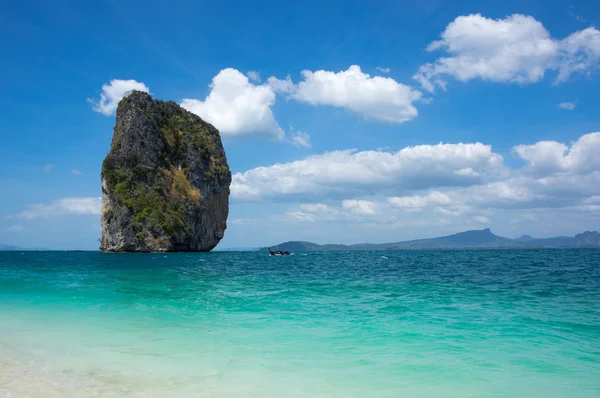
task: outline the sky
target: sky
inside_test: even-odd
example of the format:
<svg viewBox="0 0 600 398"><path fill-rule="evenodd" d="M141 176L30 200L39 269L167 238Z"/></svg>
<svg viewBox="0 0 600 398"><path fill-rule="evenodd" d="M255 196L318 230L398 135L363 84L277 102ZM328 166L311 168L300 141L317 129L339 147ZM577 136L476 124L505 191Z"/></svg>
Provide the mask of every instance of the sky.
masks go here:
<svg viewBox="0 0 600 398"><path fill-rule="evenodd" d="M600 5L590 1L366 1L187 1L25 1L0 3L0 107L0 190L0 243L54 249L98 249L100 234L100 166L110 147L118 101L132 89L147 91L155 98L174 101L219 128L233 178L227 230L218 248L259 247L296 239L322 243L378 243L439 236L467 230L489 228L497 235L547 237L600 229L600 27Z"/></svg>

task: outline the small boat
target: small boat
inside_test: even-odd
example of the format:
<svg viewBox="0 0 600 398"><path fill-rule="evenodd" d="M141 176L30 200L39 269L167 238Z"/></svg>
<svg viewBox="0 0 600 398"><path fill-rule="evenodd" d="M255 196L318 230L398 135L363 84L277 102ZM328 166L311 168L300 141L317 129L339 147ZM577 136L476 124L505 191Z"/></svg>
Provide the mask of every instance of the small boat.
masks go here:
<svg viewBox="0 0 600 398"><path fill-rule="evenodd" d="M268 249L269 251L271 256L275 256L290 255L289 251L282 251L280 250L274 251L269 248Z"/></svg>

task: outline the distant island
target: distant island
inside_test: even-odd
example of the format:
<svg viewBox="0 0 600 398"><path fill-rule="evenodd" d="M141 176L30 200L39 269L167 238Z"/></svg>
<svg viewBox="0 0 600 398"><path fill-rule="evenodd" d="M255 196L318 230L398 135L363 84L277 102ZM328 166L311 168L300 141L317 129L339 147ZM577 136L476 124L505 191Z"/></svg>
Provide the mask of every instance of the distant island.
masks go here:
<svg viewBox="0 0 600 398"><path fill-rule="evenodd" d="M488 228L481 230L471 230L441 237L379 244L363 243L350 245L336 244L320 244L303 241L291 241L269 246L272 249L294 252L307 251L338 251L403 250L452 249L466 249L541 248L600 248L600 233L596 231L587 231L571 237L567 236L560 236L548 238L534 238L528 235L523 235L517 239L513 239L497 236ZM0 251L12 251L16 250L33 251L44 251L49 249L37 248L26 248L10 245L0 244ZM246 247L229 247L227 248L216 248L215 251L266 251L267 247L256 248ZM68 250L72 252L81 250Z"/></svg>
<svg viewBox="0 0 600 398"><path fill-rule="evenodd" d="M10 251L19 250L23 250L23 248L17 246L4 244L0 244L0 251Z"/></svg>
<svg viewBox="0 0 600 398"><path fill-rule="evenodd" d="M528 235L524 235L517 239L513 239L497 236L488 228L481 230L471 230L441 237L379 244L364 243L351 245L333 244L326 244L322 245L310 242L300 241L291 241L269 246L278 250L297 251L346 251L369 250L399 250L452 249L463 249L476 248L480 249L505 248L589 248L600 247L600 233L596 231L587 231L571 237L567 236L560 236L549 238L534 238ZM266 246L257 250L267 250Z"/></svg>
<svg viewBox="0 0 600 398"><path fill-rule="evenodd" d="M49 249L43 248L37 248L21 247L13 245L5 244L0 244L0 251L45 251Z"/></svg>

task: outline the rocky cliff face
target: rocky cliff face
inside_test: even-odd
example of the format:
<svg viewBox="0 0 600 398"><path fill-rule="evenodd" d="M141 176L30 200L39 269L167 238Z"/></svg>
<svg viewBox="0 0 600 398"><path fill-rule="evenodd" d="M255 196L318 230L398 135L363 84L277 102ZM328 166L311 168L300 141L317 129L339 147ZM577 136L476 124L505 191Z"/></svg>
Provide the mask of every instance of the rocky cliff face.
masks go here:
<svg viewBox="0 0 600 398"><path fill-rule="evenodd" d="M199 117L187 111L172 101L165 102L153 99L149 94L134 91L119 103L111 148L103 163L101 176L102 184L102 210L101 214L102 234L100 249L104 251L211 251L224 236L228 211L231 175L218 131Z"/></svg>

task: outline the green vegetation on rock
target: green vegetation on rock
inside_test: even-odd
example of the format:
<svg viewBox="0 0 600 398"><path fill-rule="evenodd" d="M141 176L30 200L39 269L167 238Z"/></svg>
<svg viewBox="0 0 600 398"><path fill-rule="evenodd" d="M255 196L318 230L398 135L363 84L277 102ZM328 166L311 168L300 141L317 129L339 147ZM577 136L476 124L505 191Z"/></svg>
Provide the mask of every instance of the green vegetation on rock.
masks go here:
<svg viewBox="0 0 600 398"><path fill-rule="evenodd" d="M108 156L103 163L103 173L109 187L113 187L112 191L118 204L127 207L132 213L131 223L134 230L138 232L146 222L153 229L161 228L164 232L171 234L178 230L184 230L188 235L189 229L182 215L193 210L192 206L199 206L201 197L198 191L190 190L191 203L185 200L186 195L182 193L181 185L187 184L185 193L187 193L189 183L186 178L184 183L180 180L172 184L175 179L171 178L171 172L161 168L152 169L142 165L135 165L129 164L124 166L115 164L112 157ZM168 198L168 193L175 191L181 194L174 198ZM152 181L151 185L138 182L142 179ZM174 190L172 185L177 185Z"/></svg>
<svg viewBox="0 0 600 398"><path fill-rule="evenodd" d="M192 235L189 219L201 212L204 199L198 186L230 184L231 176L218 134L215 129L197 116L186 111L173 102L147 101L145 93L134 92L120 102L118 113L126 116L135 115L135 123L130 122L126 130L123 126L124 122L118 118L111 149L102 166L102 174L107 190L117 205L126 207L131 214L130 224L137 239L141 241L149 234L154 237L184 233L188 237ZM112 208L107 215L108 224L116 216Z"/></svg>

